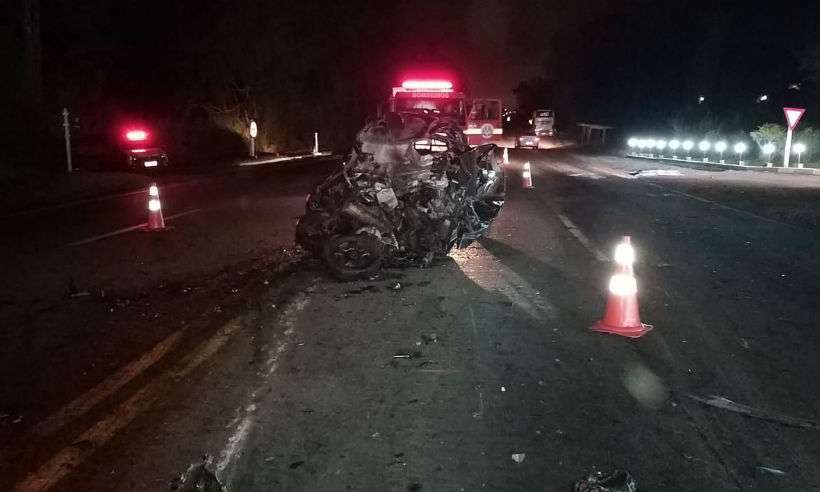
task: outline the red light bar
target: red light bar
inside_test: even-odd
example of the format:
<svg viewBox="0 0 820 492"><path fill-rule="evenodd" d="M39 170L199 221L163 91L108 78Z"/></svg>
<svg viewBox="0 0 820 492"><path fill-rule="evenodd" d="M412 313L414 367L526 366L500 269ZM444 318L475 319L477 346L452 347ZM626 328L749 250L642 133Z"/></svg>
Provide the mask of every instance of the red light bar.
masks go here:
<svg viewBox="0 0 820 492"><path fill-rule="evenodd" d="M432 89L445 90L452 89L453 85L451 81L443 80L406 80L402 82L402 87L405 89Z"/></svg>
<svg viewBox="0 0 820 492"><path fill-rule="evenodd" d="M131 149L131 152L134 153L143 153L147 152L147 149Z"/></svg>
<svg viewBox="0 0 820 492"><path fill-rule="evenodd" d="M147 139L148 135L147 131L141 130L131 130L126 132L125 137L128 141L143 141Z"/></svg>

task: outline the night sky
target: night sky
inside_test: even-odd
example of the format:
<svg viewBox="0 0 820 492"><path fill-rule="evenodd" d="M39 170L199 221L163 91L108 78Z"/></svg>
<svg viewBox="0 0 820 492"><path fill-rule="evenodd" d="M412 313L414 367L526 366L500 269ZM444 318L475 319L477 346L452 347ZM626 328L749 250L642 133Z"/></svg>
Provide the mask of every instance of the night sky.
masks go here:
<svg viewBox="0 0 820 492"><path fill-rule="evenodd" d="M581 120L605 122L625 128L650 129L708 121L727 130L747 131L763 121L780 121L780 106L797 103L808 106L807 121L815 121L816 87L804 69L809 54L820 45L816 32L820 10L813 2L595 1L452 0L447 2L277 2L258 0L235 1L83 0L54 0L41 3L43 106L49 115L68 105L85 118L87 128L107 125L111 114L159 115L168 120L194 117L197 108L209 113L237 110L236 121L253 116L283 123L270 125L270 141L299 139L310 127L356 127L373 112L403 69L441 66L458 74L473 96L502 97L508 106L515 106L514 88L521 82L538 76L546 81L541 104L554 106L565 126ZM767 104L754 103L756 96L769 94ZM800 83L800 90L787 89L791 83ZM706 96L705 104L697 104L698 95Z"/></svg>

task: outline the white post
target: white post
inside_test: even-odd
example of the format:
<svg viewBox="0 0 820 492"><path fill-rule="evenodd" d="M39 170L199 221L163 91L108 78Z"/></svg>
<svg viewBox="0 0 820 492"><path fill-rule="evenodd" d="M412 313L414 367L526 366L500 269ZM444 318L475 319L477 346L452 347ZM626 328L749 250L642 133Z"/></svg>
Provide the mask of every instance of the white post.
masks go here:
<svg viewBox="0 0 820 492"><path fill-rule="evenodd" d="M256 158L255 145L255 139L258 133L258 129L255 120L251 119L249 125L250 147L250 157Z"/></svg>
<svg viewBox="0 0 820 492"><path fill-rule="evenodd" d="M313 154L315 155L319 154L319 153L318 132L314 132L314 143Z"/></svg>
<svg viewBox="0 0 820 492"><path fill-rule="evenodd" d="M789 163L791 150L792 136L793 132L790 127L787 131L786 140L784 150L783 167L788 169Z"/></svg>
<svg viewBox="0 0 820 492"><path fill-rule="evenodd" d="M67 165L67 169L68 173L73 172L72 159L71 149L70 134L70 125L69 112L67 108L64 108L62 112L63 118L64 133L66 153Z"/></svg>

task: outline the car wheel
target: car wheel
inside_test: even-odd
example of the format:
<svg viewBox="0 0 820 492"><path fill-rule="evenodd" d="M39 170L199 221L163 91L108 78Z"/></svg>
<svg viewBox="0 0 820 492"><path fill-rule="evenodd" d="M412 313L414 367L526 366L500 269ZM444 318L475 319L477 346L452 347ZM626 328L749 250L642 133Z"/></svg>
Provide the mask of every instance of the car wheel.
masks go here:
<svg viewBox="0 0 820 492"><path fill-rule="evenodd" d="M342 280L352 280L370 276L381 267L383 254L383 245L376 237L365 234L347 235L336 236L326 243L323 249L322 259L333 275Z"/></svg>

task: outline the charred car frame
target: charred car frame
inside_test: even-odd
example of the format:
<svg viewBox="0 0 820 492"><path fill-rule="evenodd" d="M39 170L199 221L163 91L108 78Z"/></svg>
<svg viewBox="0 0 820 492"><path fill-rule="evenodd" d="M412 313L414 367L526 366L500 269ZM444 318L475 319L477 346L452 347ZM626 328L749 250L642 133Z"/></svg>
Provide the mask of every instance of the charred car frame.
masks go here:
<svg viewBox="0 0 820 492"><path fill-rule="evenodd" d="M341 169L324 180L307 199L306 212L297 225L297 243L322 260L338 278L352 279L370 275L383 266L429 265L435 258L445 256L454 247L464 247L485 234L504 203L505 185L503 170L496 159L494 143L471 148L456 121L427 114L390 114L367 125L359 132L356 144Z"/></svg>

